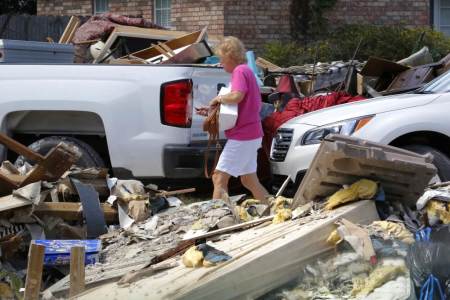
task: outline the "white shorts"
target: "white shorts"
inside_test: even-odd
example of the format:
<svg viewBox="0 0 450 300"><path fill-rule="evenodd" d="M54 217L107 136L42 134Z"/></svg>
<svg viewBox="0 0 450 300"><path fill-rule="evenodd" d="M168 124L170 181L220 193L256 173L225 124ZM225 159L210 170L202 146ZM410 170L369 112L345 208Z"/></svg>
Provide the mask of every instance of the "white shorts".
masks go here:
<svg viewBox="0 0 450 300"><path fill-rule="evenodd" d="M217 164L216 169L217 170L224 172L234 177L236 177L247 174L256 173L257 169L257 152L260 147L262 142L262 138L258 138L253 140L245 140L245 141L229 139L226 144L221 154Z"/></svg>

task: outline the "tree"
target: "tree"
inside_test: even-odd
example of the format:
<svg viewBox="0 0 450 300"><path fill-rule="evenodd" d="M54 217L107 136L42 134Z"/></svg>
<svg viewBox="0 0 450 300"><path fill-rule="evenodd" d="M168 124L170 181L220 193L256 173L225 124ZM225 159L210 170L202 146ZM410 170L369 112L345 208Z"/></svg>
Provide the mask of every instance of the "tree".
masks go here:
<svg viewBox="0 0 450 300"><path fill-rule="evenodd" d="M0 0L0 14L36 14L37 10L37 0Z"/></svg>

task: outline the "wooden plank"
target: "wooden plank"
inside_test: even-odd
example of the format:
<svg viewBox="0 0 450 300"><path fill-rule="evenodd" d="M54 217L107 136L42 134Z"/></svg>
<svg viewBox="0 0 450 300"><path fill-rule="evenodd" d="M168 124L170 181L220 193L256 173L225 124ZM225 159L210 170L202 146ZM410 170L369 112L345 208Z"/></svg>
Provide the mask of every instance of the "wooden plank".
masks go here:
<svg viewBox="0 0 450 300"><path fill-rule="evenodd" d="M67 38L67 39L66 43L70 43L72 40L76 32L80 26L81 23L79 19L77 18L75 23L71 29L71 31L68 37Z"/></svg>
<svg viewBox="0 0 450 300"><path fill-rule="evenodd" d="M70 42L76 30L79 27L80 23L80 19L75 16L71 16L69 21L64 30L63 33L60 38L58 43L66 44Z"/></svg>
<svg viewBox="0 0 450 300"><path fill-rule="evenodd" d="M34 213L38 216L49 216L60 217L66 221L79 221L83 219L82 211L82 207L81 203L69 202L43 202L34 208ZM118 215L117 210L106 203L101 203L101 207L104 213L105 219L108 223L113 223L118 222Z"/></svg>
<svg viewBox="0 0 450 300"><path fill-rule="evenodd" d="M24 145L16 141L3 133L0 133L0 143L16 153L21 155L31 160L36 162L40 162L44 160L44 157L38 153L35 152L30 149Z"/></svg>
<svg viewBox="0 0 450 300"><path fill-rule="evenodd" d="M167 53L169 53L170 56L174 56L176 53L169 47L165 44L160 42L158 42L158 45L164 49Z"/></svg>
<svg viewBox="0 0 450 300"><path fill-rule="evenodd" d="M69 295L71 298L85 290L85 247L81 246L71 247L70 268L70 286Z"/></svg>
<svg viewBox="0 0 450 300"><path fill-rule="evenodd" d="M45 246L41 245L31 244L30 247L28 257L27 275L26 278L24 300L38 300L39 298L41 283L42 279L43 261L44 263Z"/></svg>
<svg viewBox="0 0 450 300"><path fill-rule="evenodd" d="M21 199L16 197L11 196L13 195L9 195L0 198L0 212L9 210L21 207L28 206L32 204L30 201Z"/></svg>
<svg viewBox="0 0 450 300"><path fill-rule="evenodd" d="M171 56L168 52L159 45L153 45L154 48L161 54L167 57L168 58L172 57Z"/></svg>
<svg viewBox="0 0 450 300"><path fill-rule="evenodd" d="M215 247L232 256L231 260L213 267L205 268L187 268L183 265L169 270L165 275L151 276L133 283L133 289L119 288L114 284L107 284L79 295L79 299L107 299L111 298L124 299L140 299L144 298L153 299L255 299L298 276L298 271L305 266L306 262L320 254L332 249L331 245L327 244L326 239L335 227L334 223L339 219L344 218L358 224L368 224L379 218L373 201L359 201L332 211L287 222L280 224L251 229L231 235L227 240L215 242Z"/></svg>

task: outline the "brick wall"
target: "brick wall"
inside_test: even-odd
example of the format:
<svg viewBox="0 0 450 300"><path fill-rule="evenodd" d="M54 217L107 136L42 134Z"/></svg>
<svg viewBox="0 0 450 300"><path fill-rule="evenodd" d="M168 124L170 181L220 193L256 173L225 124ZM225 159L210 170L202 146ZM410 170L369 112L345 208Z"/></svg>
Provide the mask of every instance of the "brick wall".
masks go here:
<svg viewBox="0 0 450 300"><path fill-rule="evenodd" d="M286 41L290 39L290 27L289 10L290 0L272 0L244 1L228 0L225 9L225 27L224 34L237 36L244 42L247 48L261 53L265 43L269 41Z"/></svg>
<svg viewBox="0 0 450 300"><path fill-rule="evenodd" d="M84 16L92 14L92 0L74 0L70 1L64 0L37 0L37 15L75 15Z"/></svg>
<svg viewBox="0 0 450 300"><path fill-rule="evenodd" d="M332 10L326 13L330 26L334 26L344 24L362 24L385 25L404 25L412 27L417 26L426 26L430 24L430 8L428 0L341 0L337 0L336 4Z"/></svg>
<svg viewBox="0 0 450 300"><path fill-rule="evenodd" d="M177 30L188 31L194 31L202 29L204 26L208 26L208 33L212 35L224 35L224 10L225 0L220 0L216 1L212 0L172 0L171 16L172 22L172 27Z"/></svg>
<svg viewBox="0 0 450 300"><path fill-rule="evenodd" d="M38 0L37 5L37 15L73 15L88 16L93 14L93 0L74 0L70 1L64 0ZM137 16L146 18L152 21L153 15L152 0L109 0L109 11L115 13L130 16Z"/></svg>
<svg viewBox="0 0 450 300"><path fill-rule="evenodd" d="M109 0L109 6L110 12L129 16L133 16L147 18L145 19L153 20L153 0Z"/></svg>

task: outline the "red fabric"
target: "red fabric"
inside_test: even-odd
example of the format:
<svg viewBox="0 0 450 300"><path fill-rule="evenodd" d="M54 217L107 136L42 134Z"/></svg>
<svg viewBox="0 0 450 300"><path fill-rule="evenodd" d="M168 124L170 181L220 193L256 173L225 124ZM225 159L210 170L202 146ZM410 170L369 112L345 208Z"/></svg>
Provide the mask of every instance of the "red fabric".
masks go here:
<svg viewBox="0 0 450 300"><path fill-rule="evenodd" d="M278 128L287 121L293 118L309 112L337 105L366 99L365 97L359 96L353 96L345 92L334 92L329 94L320 96L306 97L302 99L296 98L292 98L287 104L283 112L274 112L263 120L263 129L264 133L263 144L263 149L269 154L272 140Z"/></svg>
<svg viewBox="0 0 450 300"><path fill-rule="evenodd" d="M298 94L298 91L293 78L291 75L284 75L280 77L279 82L276 89L277 92L286 93L294 93Z"/></svg>

